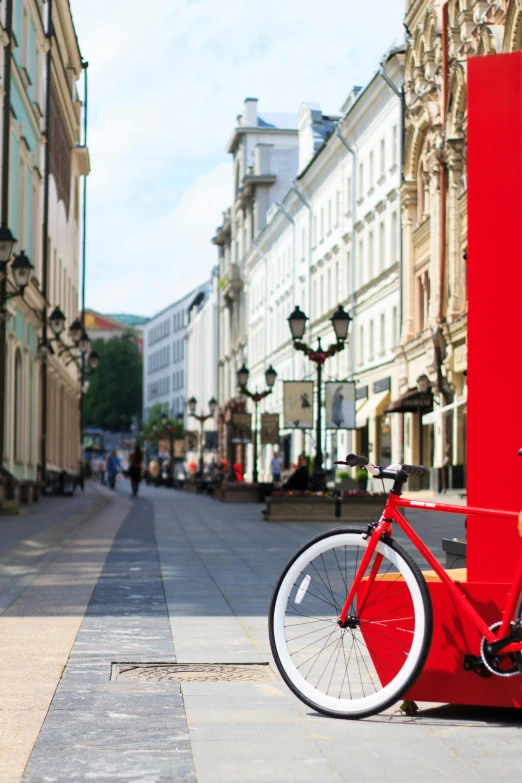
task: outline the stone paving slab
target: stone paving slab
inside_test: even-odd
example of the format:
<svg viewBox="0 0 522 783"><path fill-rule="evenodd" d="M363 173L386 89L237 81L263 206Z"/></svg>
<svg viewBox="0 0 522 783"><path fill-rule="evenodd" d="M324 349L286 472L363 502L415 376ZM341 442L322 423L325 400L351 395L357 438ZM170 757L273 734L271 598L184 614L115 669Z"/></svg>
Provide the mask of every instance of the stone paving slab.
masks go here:
<svg viewBox="0 0 522 783"><path fill-rule="evenodd" d="M454 782L515 780L522 768L521 715L516 713L511 719L501 718L498 726L482 725L484 714L465 712L465 722L446 713L453 708L421 705L421 714L413 719L396 713L398 705L374 718L353 722L326 718L311 711L280 683L182 683L182 687L198 782L240 781L244 783L321 780L420 783L442 780ZM267 622L268 607L274 584L288 558L310 537L333 525L289 523L272 525L262 522L254 506L225 507L207 498L189 496L178 503L166 490L151 491L156 511L156 529L173 638L179 661L188 660L204 652L210 656L227 654L231 661L237 648L250 646L251 655L271 662ZM442 537L462 535L464 519L456 516L435 517L425 511L409 514L414 527L443 562ZM397 532L406 549L413 553L413 547Z"/></svg>
<svg viewBox="0 0 522 783"><path fill-rule="evenodd" d="M100 779L157 783L195 780L190 741L180 684L158 684L153 686L137 681L126 683L111 680L112 662L120 661L176 660L160 573L154 529L154 515L151 503L138 500L133 505L116 536L79 631L61 682L30 759L23 782L90 780ZM132 574L139 576L134 582Z"/></svg>
<svg viewBox="0 0 522 783"><path fill-rule="evenodd" d="M518 712L442 707L422 704L420 715L411 718L396 712L397 704L383 715L357 722L330 719L315 713L295 697L277 677L269 682L155 682L135 680L111 680L112 662L272 662L268 640L267 613L274 584L289 556L312 536L332 525L299 522L270 525L262 520L258 505L217 503L208 498L143 486L111 548L24 777L24 783L107 780L137 783L222 783L319 783L323 781L427 783L434 781L505 781L517 779L522 768L521 717ZM412 515L415 528L442 560L441 537L461 534L462 518L436 518L423 511ZM15 778L0 777L0 783L15 783ZM127 482L120 482L119 491L127 492ZM83 574L80 560L73 565Z"/></svg>
<svg viewBox="0 0 522 783"><path fill-rule="evenodd" d="M42 573L35 573L32 582L6 610L0 617L0 762L0 781L19 781L47 712L110 545L129 504L118 498L111 506L86 521L79 527L75 535L60 549L58 538L52 543L57 551ZM81 563L80 573L76 567L76 563Z"/></svg>

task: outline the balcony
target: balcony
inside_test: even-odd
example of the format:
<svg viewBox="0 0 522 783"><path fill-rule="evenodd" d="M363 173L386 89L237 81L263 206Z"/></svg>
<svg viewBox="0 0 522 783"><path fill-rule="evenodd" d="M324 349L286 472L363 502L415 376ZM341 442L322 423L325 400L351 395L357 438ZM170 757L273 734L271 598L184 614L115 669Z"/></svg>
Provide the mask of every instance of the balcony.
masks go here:
<svg viewBox="0 0 522 783"><path fill-rule="evenodd" d="M225 274L220 279L219 284L222 294L225 299L232 300L236 299L243 287L243 283L240 266L236 263L232 263Z"/></svg>

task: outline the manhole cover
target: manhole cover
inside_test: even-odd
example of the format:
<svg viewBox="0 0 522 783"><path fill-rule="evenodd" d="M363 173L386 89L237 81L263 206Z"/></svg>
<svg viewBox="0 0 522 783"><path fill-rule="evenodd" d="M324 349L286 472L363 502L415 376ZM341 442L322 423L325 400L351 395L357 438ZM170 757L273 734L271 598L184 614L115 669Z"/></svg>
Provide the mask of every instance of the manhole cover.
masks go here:
<svg viewBox="0 0 522 783"><path fill-rule="evenodd" d="M273 681L275 677L268 664L205 664L197 663L193 664L157 663L112 663L111 680L118 680L169 681L186 682L190 681L199 682L216 682Z"/></svg>

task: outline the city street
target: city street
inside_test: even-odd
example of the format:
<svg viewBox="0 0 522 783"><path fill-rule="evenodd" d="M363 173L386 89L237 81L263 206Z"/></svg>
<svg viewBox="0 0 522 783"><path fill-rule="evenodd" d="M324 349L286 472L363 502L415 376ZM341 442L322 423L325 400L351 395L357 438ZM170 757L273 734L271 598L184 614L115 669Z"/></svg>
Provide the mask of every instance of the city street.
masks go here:
<svg viewBox="0 0 522 783"><path fill-rule="evenodd" d="M139 499L132 501L127 481L120 482L117 493L89 484L83 498L44 500L28 517L0 518L4 532L0 561L0 632L1 644L0 775L1 783L31 783L100 780L151 783L196 780L200 783L284 783L312 781L512 781L519 773L522 757L518 712L421 705L421 713L412 719L397 712L398 704L386 714L359 722L332 720L314 713L290 694L272 667L258 666L248 680L197 681L175 681L165 669L155 673L138 663L263 664L271 661L267 630L267 612L273 584L288 557L303 541L326 526L318 523L266 523L258 505L225 505L205 497L142 486ZM426 513L416 526L441 557L441 536L462 533L451 517L431 525Z"/></svg>

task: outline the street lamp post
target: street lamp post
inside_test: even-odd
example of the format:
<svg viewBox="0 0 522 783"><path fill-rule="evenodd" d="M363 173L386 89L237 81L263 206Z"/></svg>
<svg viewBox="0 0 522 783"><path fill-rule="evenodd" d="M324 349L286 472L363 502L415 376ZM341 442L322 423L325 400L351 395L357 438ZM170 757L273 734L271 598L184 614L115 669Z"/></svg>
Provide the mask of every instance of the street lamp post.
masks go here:
<svg viewBox="0 0 522 783"><path fill-rule="evenodd" d="M91 342L79 319L75 319L68 330L72 345L66 344L63 340L62 335L65 329L65 316L57 305L50 315L48 321L52 336L44 345L42 341L41 347L46 355L49 348L49 343L56 342L60 345L58 357L68 354L67 367L71 362L75 362L80 373L79 427L80 443L80 480L82 492L84 488L83 432L84 427L83 404L84 398L88 385L86 378L88 371L93 372L98 368L100 358L98 352L90 349ZM46 465L42 462L42 475L45 482ZM75 350L79 352L77 356L74 352Z"/></svg>
<svg viewBox="0 0 522 783"><path fill-rule="evenodd" d="M317 379L317 410L316 433L316 451L314 475L315 491L323 491L325 487L325 473L323 469L322 436L322 369L326 359L331 357L344 350L351 319L340 304L330 320L337 339L336 343L332 344L326 350L322 348L320 336L318 340L318 345L315 350L302 341L308 318L297 306L288 319L293 341L294 349L303 352L316 365Z"/></svg>
<svg viewBox="0 0 522 783"><path fill-rule="evenodd" d="M253 482L257 484L258 480L258 408L259 402L271 394L277 377L277 373L271 364L265 373L265 379L268 388L263 392L259 393L256 388L255 392L249 391L247 387L249 372L248 368L243 364L237 374L238 383L241 393L250 398L254 403L254 417L253 440Z"/></svg>
<svg viewBox="0 0 522 783"><path fill-rule="evenodd" d="M174 438L178 431L182 427L183 417L181 413L178 414L176 418L177 420L176 426L171 425L167 414L163 413L161 417L161 422L165 432L169 435L169 448L170 458L172 462L174 459Z"/></svg>
<svg viewBox="0 0 522 783"><path fill-rule="evenodd" d="M203 476L203 465L204 445L203 441L204 429L204 423L209 419L214 417L217 406L217 402L213 396L208 404L210 411L209 415L202 412L199 416L195 413L197 405L197 401L195 397L193 397L188 400L189 411L189 415L196 419L200 424L200 449L199 468L200 476Z"/></svg>

